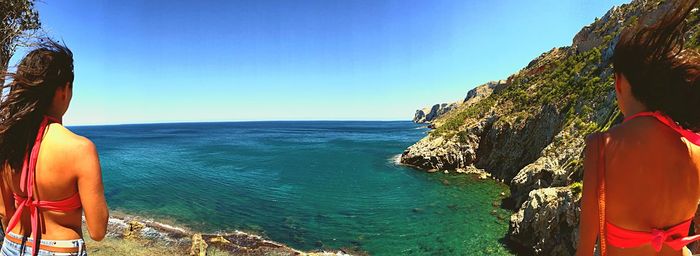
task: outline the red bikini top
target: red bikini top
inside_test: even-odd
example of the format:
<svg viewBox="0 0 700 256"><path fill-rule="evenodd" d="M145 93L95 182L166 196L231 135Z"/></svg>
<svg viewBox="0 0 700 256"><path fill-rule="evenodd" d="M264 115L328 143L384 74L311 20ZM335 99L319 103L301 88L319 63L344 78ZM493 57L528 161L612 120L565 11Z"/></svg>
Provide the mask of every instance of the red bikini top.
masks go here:
<svg viewBox="0 0 700 256"><path fill-rule="evenodd" d="M36 255L39 251L35 249L36 248L39 231L41 224L41 218L39 218L39 213L40 209L55 211L68 211L77 209L81 207L81 203L79 193L74 194L68 198L57 201L52 201L38 200L35 196L35 189L36 185L35 174L38 155L46 128L51 123L61 123L56 119L46 115L41 122L37 136L31 151L25 156L21 173L20 184L20 191L26 193L27 197L23 197L15 193L13 193L17 209L10 220L6 232L10 232L18 223L24 209L27 207L30 213L32 231L31 236L33 238L30 242L32 249L32 255Z"/></svg>
<svg viewBox="0 0 700 256"><path fill-rule="evenodd" d="M617 226L605 220L605 208L604 151L603 137L599 136L600 140L599 143L598 192L599 218L599 226L601 234L605 234L605 239L601 239L601 256L606 255L605 241L616 247L624 248L637 247L649 243L659 253L664 243L675 250L680 250L685 246L693 241L700 240L700 235L691 236L687 236L693 217L687 220L666 229L654 229L650 232L628 230ZM654 112L641 112L625 118L623 122L626 122L636 117L649 116L653 117L677 132L686 139L692 143L700 146L700 134L682 128L668 116L658 111Z"/></svg>

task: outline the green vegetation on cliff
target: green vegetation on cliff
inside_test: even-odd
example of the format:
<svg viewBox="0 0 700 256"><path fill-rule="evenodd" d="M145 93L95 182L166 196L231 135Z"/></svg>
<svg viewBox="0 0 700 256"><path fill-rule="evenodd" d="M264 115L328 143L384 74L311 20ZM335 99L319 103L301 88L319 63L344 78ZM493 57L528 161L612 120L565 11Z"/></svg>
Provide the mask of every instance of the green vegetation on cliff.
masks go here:
<svg viewBox="0 0 700 256"><path fill-rule="evenodd" d="M431 132L431 136L444 136L449 138L463 131L463 127L476 119L482 118L492 111L501 116L515 117L515 121L523 121L539 111L544 106L549 105L567 113L566 118L566 125L573 124L584 134L608 128L619 115L618 111L613 111L603 121L594 117L596 105L603 104L613 90L614 77L610 60L613 48L623 28L638 21L638 16L632 16L622 19L622 25L618 24L621 17L613 17L617 14L628 13L632 10L643 9L648 12L665 1L649 1L645 4L638 1L612 10L602 19L597 19L590 32L584 28L580 33L588 33L586 40L579 45L575 41L573 46L557 48L543 54L518 73L509 77L507 86L476 103L468 106L462 106L436 120L436 129ZM696 27L700 19L696 12L688 21L692 28L689 33L686 42L686 47L700 49L700 30ZM581 51L581 44L595 42L595 47Z"/></svg>

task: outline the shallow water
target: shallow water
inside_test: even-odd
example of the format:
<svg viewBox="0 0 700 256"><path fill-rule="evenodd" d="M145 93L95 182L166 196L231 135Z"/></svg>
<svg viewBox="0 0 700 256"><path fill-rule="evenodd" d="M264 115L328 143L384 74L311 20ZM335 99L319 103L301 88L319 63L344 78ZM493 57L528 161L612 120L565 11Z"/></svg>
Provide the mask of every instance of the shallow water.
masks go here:
<svg viewBox="0 0 700 256"><path fill-rule="evenodd" d="M196 123L69 127L74 131L93 140L98 147L103 168L106 195L110 208L134 214L172 220L194 229L210 232L233 230L252 231L299 249L308 250L345 247L358 249L376 255L501 255L510 253L497 241L506 234L509 212L496 207L506 186L490 180L482 181L466 175L430 174L395 164L395 156L425 135L425 129L410 122L262 122Z"/></svg>

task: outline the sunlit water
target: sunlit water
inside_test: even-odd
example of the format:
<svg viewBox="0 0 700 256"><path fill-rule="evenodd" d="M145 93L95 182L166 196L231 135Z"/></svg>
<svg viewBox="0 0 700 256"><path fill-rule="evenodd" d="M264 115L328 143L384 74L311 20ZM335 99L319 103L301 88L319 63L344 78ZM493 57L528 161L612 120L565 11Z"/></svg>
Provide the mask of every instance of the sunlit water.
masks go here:
<svg viewBox="0 0 700 256"><path fill-rule="evenodd" d="M404 149L425 136L425 129L410 122L310 122L250 122L161 124L70 127L77 133L88 137L96 143L101 157L106 194L110 208L147 217L169 219L193 229L209 232L239 230L250 231L303 250L330 249L345 247L364 251L374 255L478 255L509 254L499 241L506 233L508 213L497 206L508 187L490 180L478 180L468 175L432 174L397 165L394 160Z"/></svg>

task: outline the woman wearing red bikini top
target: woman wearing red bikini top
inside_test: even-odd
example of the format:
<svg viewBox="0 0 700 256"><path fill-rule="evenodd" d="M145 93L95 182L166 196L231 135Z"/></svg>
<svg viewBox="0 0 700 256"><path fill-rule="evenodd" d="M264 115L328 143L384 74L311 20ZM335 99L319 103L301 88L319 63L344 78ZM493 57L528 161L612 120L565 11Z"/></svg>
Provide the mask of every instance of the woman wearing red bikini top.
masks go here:
<svg viewBox="0 0 700 256"><path fill-rule="evenodd" d="M700 236L689 236L690 223L696 211L700 197L700 134L700 68L700 58L697 51L683 48L686 31L685 19L692 15L698 15L696 8L698 1L677 1L674 8L652 25L645 25L644 19L635 26L624 30L615 49L613 60L617 101L624 118L623 123L607 131L591 135L586 138L584 169L584 188L581 203L581 216L577 255L592 255L598 239L601 255L690 255L687 244L700 239Z"/></svg>
<svg viewBox="0 0 700 256"><path fill-rule="evenodd" d="M108 217L108 211L105 199L98 156L93 143L86 138L76 135L61 125L61 120L71 101L73 85L73 55L68 48L46 38L21 61L15 74L9 75L9 83L2 85L0 103L0 187L1 196L0 212L5 236L0 255L86 255L82 231L82 217L84 213L88 231L92 239L100 241L105 235Z"/></svg>

